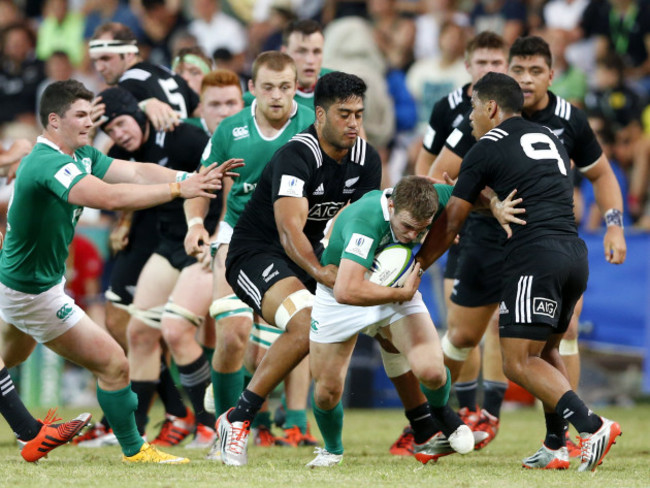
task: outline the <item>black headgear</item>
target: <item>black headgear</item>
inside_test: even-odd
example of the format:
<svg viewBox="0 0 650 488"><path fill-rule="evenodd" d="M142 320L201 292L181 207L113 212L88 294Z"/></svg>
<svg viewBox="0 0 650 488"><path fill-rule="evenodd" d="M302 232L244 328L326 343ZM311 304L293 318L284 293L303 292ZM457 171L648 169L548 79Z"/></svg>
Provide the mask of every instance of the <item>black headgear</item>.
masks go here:
<svg viewBox="0 0 650 488"><path fill-rule="evenodd" d="M101 128L104 129L106 125L116 118L122 115L129 115L133 117L141 128L144 135L145 132L147 120L145 113L138 107L138 101L130 92L123 88L117 87L113 87L105 90L98 94L102 97L101 103L105 103L105 113L101 121Z"/></svg>

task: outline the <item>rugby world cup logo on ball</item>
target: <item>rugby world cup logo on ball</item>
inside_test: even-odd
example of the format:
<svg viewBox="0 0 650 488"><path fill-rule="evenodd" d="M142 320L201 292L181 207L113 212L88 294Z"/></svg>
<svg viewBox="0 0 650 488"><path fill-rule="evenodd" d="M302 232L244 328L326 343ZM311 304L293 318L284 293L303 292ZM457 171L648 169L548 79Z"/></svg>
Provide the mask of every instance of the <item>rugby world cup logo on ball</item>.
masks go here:
<svg viewBox="0 0 650 488"><path fill-rule="evenodd" d="M399 243L386 246L375 255L372 267L366 273L366 279L376 284L383 286L402 287L415 264L415 255L418 250Z"/></svg>

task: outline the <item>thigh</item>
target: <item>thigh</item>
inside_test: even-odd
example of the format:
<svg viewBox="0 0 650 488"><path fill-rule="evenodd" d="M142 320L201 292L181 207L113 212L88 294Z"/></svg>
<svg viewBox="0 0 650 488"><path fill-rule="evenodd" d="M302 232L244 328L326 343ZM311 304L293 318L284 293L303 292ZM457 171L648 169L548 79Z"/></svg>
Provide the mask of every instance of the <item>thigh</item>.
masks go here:
<svg viewBox="0 0 650 488"><path fill-rule="evenodd" d="M138 279L137 286L134 298L134 304L137 308L145 310L165 304L173 289L180 273L162 256L158 254L152 254L143 269Z"/></svg>
<svg viewBox="0 0 650 488"><path fill-rule="evenodd" d="M216 299L233 294L234 292L230 285L226 279L226 267L225 262L229 246L228 244L220 244L213 259L212 271L213 281L213 298Z"/></svg>
<svg viewBox="0 0 650 488"><path fill-rule="evenodd" d="M330 343L326 344L322 343L310 342L310 352L309 356L311 375L317 383L324 382L322 383L343 385L347 372L357 338L357 335L354 336L341 343Z"/></svg>
<svg viewBox="0 0 650 488"><path fill-rule="evenodd" d="M125 358L125 353L116 341L111 337L107 331L92 321L88 316L84 316L76 325L60 336L44 344L61 356L94 372L99 371L107 364L117 358Z"/></svg>
<svg viewBox="0 0 650 488"><path fill-rule="evenodd" d="M400 352L408 358L415 349L426 348L428 360L435 364L442 363L442 350L436 329L429 315L421 313L417 313L403 317L389 326L390 337L389 338L396 348Z"/></svg>
<svg viewBox="0 0 650 488"><path fill-rule="evenodd" d="M474 338L477 343L483 336L491 318L497 308L497 304L492 304L474 307L468 307L456 304L452 301L449 306L448 310L447 323L450 333L465 338Z"/></svg>
<svg viewBox="0 0 650 488"><path fill-rule="evenodd" d="M473 243L465 243L461 240L454 284L450 299L454 303L466 307L476 307L498 303L502 286L503 250L499 248L478 246Z"/></svg>
<svg viewBox="0 0 650 488"><path fill-rule="evenodd" d="M576 303L585 289L588 276L588 267L586 249L580 239L555 239L542 240L513 252L508 257L505 268L505 283L500 308L500 333L502 337L519 337L537 340L546 340L549 333L563 333L567 328ZM546 328L547 336L541 333Z"/></svg>
<svg viewBox="0 0 650 488"><path fill-rule="evenodd" d="M205 316L208 312L212 294L212 276L209 270L205 270L200 263L195 263L183 269L178 278L170 297L173 302L186 308L195 314L201 317Z"/></svg>

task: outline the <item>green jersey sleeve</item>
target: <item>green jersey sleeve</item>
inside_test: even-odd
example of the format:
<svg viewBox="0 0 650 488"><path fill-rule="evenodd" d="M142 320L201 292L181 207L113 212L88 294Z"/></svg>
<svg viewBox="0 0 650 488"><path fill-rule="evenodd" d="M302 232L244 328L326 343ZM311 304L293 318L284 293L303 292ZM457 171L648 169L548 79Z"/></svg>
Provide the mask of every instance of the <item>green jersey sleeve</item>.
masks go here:
<svg viewBox="0 0 650 488"><path fill-rule="evenodd" d="M84 146L75 152L77 159L81 161L83 168L87 170L90 166L90 173L100 179L103 179L114 159L104 154L92 146Z"/></svg>
<svg viewBox="0 0 650 488"><path fill-rule="evenodd" d="M79 181L88 174L83 167L81 163L76 161L71 156L61 156L52 159L50 163L42 166L42 170L34 174L38 179L38 183L44 186L62 200L67 201L68 195L71 188Z"/></svg>
<svg viewBox="0 0 650 488"><path fill-rule="evenodd" d="M380 240L380 236L378 236L376 231L365 219L357 218L348 221L341 230L342 237L345 244L342 251L341 258L349 259L360 264L366 268L370 268L377 250Z"/></svg>

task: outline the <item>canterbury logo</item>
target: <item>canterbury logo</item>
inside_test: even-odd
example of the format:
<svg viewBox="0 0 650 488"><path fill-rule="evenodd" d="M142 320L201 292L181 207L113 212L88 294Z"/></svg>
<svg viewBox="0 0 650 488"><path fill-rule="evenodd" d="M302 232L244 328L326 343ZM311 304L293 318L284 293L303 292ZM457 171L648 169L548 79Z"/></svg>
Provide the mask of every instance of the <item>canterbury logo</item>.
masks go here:
<svg viewBox="0 0 650 488"><path fill-rule="evenodd" d="M237 127L233 128L232 133L232 134L235 139L236 140L244 138L249 137L249 131L247 126L243 126L241 127Z"/></svg>
<svg viewBox="0 0 650 488"><path fill-rule="evenodd" d="M61 320L65 319L68 316L72 313L72 306L68 304L64 304L56 313L56 316Z"/></svg>

